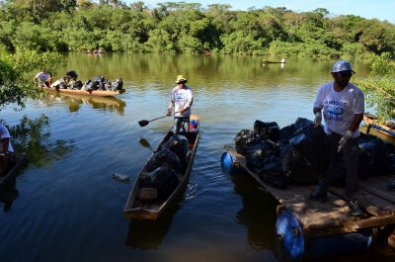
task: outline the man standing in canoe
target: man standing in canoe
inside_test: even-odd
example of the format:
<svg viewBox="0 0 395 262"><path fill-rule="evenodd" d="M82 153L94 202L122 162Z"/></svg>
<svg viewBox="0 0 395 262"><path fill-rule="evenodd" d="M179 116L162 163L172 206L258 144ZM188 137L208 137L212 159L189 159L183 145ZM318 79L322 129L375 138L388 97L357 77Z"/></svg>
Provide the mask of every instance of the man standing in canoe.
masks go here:
<svg viewBox="0 0 395 262"><path fill-rule="evenodd" d="M342 159L346 173L346 194L352 215L361 215L356 196L358 189L358 156L359 148L358 139L360 135L359 126L363 118L364 110L364 94L359 88L349 82L353 73L351 65L348 61L342 60L334 64L331 73L335 81L323 85L319 90L315 101L313 111L315 115L314 123L316 127L321 125L322 117L321 111L323 108L324 122L324 130L328 137L329 145L329 166L325 173L320 176L318 188L310 195L310 199L325 201L327 198L327 189L332 179L336 178L336 174L340 169L338 168Z"/></svg>
<svg viewBox="0 0 395 262"><path fill-rule="evenodd" d="M172 89L171 93L170 102L169 102L167 114L168 116L172 115L174 109L175 129L175 133L184 132L188 132L189 128L189 119L191 112L191 108L193 101L193 97L192 92L190 87L186 85L188 79L182 75L178 75L176 81L177 86Z"/></svg>

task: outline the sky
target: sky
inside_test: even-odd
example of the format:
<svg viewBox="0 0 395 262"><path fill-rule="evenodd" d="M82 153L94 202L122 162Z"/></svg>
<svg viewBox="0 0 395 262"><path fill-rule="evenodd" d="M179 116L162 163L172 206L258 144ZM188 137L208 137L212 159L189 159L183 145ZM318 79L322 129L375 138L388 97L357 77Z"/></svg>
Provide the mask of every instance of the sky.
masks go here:
<svg viewBox="0 0 395 262"><path fill-rule="evenodd" d="M211 4L230 4L234 10L246 10L250 7L263 8L267 6L274 7L285 7L289 10L297 12L311 11L317 8L324 8L328 10L331 15L349 15L347 14L355 15L370 19L376 18L382 21L386 20L394 24L395 24L395 0L254 0L250 1L244 0L232 0L228 1L218 0L197 0L169 1L147 0L141 0L150 8L156 7L156 3L172 2L201 3L203 8ZM128 3L137 2L137 0L127 0L122 2Z"/></svg>

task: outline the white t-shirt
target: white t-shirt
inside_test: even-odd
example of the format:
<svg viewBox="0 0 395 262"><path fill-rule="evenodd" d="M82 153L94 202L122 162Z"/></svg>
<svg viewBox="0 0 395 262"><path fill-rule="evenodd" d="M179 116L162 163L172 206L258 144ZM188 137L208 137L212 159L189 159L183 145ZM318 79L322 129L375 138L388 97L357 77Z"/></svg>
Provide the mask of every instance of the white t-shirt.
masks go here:
<svg viewBox="0 0 395 262"><path fill-rule="evenodd" d="M174 107L175 112L177 112L181 109L187 109L182 113L176 113L175 116L178 117L186 117L190 115L191 113L191 107L193 100L193 96L190 87L186 86L182 89L181 89L177 86L172 90L171 95L170 102L168 108L171 109Z"/></svg>
<svg viewBox="0 0 395 262"><path fill-rule="evenodd" d="M14 152L11 142L11 137L9 132L7 128L1 123L0 124L0 145L2 149L3 144L2 139L9 138L9 142L8 149L9 152Z"/></svg>
<svg viewBox="0 0 395 262"><path fill-rule="evenodd" d="M336 92L334 89L334 82L325 83L319 90L314 105L315 108L323 109L323 114L325 122L324 129L325 133L330 134L333 132L337 133L344 136L353 121L355 114L364 114L364 95L362 91L354 85L350 83L340 92ZM360 134L358 129L354 132L353 137L358 137Z"/></svg>

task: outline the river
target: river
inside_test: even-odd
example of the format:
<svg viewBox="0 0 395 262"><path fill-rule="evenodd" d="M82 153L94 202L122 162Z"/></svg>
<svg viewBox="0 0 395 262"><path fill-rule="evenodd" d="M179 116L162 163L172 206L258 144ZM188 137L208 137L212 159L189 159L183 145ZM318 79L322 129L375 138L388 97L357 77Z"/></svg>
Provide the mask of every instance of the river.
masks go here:
<svg viewBox="0 0 395 262"><path fill-rule="evenodd" d="M334 61L288 60L286 64L262 64L261 57L220 57L200 56L103 54L99 56L72 54L66 56L68 66L63 71L75 69L82 81L101 75L110 80L122 77L127 92L112 99L72 97L42 94L26 101L26 107L19 112L9 108L1 112L1 117L11 127L20 126L18 140L28 154L30 160L16 180L15 186L0 198L0 261L277 261L281 258L275 241L276 201L248 177L231 177L222 172L220 158L225 145L233 144L233 138L241 129L252 128L255 120L276 121L281 128L292 123L299 117L313 119L312 104L319 86L331 79L330 70ZM200 115L202 134L188 186L183 199L157 223L128 222L123 216L123 210L133 181L152 151L138 143L143 137L154 149L172 124L172 120L167 118L152 122L147 127L140 127L137 121L165 115L170 91L178 74L185 74L194 94L193 113ZM352 60L356 78L367 77L370 68L362 62ZM130 176L130 181L125 183L111 179L114 172ZM374 249L362 257L387 258L380 250ZM361 255L351 255L352 259L361 258ZM55 75L55 79L62 77L61 73Z"/></svg>

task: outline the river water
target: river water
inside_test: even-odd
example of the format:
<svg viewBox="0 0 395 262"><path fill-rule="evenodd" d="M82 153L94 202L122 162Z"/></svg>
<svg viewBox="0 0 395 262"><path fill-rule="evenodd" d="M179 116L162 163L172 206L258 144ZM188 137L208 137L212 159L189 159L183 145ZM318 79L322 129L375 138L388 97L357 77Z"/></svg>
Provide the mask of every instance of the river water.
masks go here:
<svg viewBox="0 0 395 262"><path fill-rule="evenodd" d="M101 98L87 98L42 94L26 102L26 106L22 111L2 110L1 117L11 128L20 127L15 139L16 145L28 154L29 161L16 180L16 184L0 197L0 261L277 261L281 258L275 241L276 201L247 176L228 176L221 171L220 159L224 146L232 143L237 132L245 128L252 128L255 120L276 121L281 128L292 123L299 117L312 118L312 104L318 87L331 79L329 72L334 61L288 60L284 66L277 64L262 65L262 58L240 57L219 57L160 55L115 55L105 54L100 56L72 54L66 57L68 65L64 70L75 69L82 81L102 75L107 79L123 78L126 93L111 99ZM141 145L139 141L144 138L154 149L172 124L172 120L167 118L156 121L143 128L138 125L138 120L154 118L165 115L170 91L178 74L185 74L194 94L193 113L200 115L202 134L188 186L184 196L160 221L153 223L131 222L124 219L123 210L133 181L151 153L150 149ZM353 60L356 77L366 77L369 72L368 65ZM121 182L111 179L114 172L130 176L129 182ZM374 249L365 256L388 258L382 252ZM362 257L353 254L352 259ZM59 73L55 78L63 77Z"/></svg>

